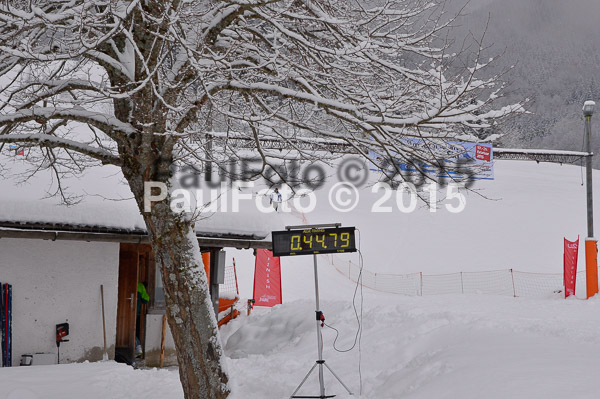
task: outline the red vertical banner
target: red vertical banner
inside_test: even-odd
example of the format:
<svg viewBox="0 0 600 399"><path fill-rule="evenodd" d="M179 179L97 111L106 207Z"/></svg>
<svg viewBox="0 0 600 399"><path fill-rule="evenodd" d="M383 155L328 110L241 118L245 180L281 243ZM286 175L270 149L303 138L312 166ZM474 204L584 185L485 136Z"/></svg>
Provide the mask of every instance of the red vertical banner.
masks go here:
<svg viewBox="0 0 600 399"><path fill-rule="evenodd" d="M253 297L255 301L255 306L261 306L270 307L282 303L281 278L280 257L274 257L271 251L263 249L258 249L256 255L254 281Z"/></svg>
<svg viewBox="0 0 600 399"><path fill-rule="evenodd" d="M578 251L579 243L579 236L576 242L572 242L564 238L564 276L565 298L575 294L576 281L577 269Z"/></svg>

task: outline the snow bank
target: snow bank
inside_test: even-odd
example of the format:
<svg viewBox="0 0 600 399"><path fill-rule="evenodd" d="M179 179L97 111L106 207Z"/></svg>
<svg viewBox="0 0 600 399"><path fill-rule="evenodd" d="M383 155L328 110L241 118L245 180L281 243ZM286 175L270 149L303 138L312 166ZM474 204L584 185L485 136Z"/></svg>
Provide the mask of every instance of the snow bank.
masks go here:
<svg viewBox="0 0 600 399"><path fill-rule="evenodd" d="M135 370L127 365L111 362L69 364L48 366L40 366L5 368L0 374L0 399L54 399L75 398L96 399L115 398L174 399L183 398L183 393L179 380L178 370Z"/></svg>
<svg viewBox="0 0 600 399"><path fill-rule="evenodd" d="M530 300L469 295L429 298L410 298L368 294L365 301L361 352L338 353L331 348L336 332L323 328L324 357L329 365L357 395L361 378L363 398L381 399L482 398L596 398L596 389L592 371L600 368L600 361L595 354L600 348L600 339L595 332L600 326L596 313L600 310L600 301ZM269 313L288 315L278 328L283 330L272 334L269 327L278 316L260 315L251 321L239 320L227 342L226 351L232 358L229 367L234 377L234 398L281 398L290 395L316 360L317 352L311 301L287 303ZM346 349L352 346L356 329L354 313L347 301L327 301L322 306L329 323L341 331L336 347ZM342 398L351 398L326 370L325 379L327 393ZM298 394L313 395L318 393L318 380L314 373ZM297 323L286 324L297 312L302 312L307 323L300 330ZM264 333L256 326L265 321Z"/></svg>
<svg viewBox="0 0 600 399"><path fill-rule="evenodd" d="M271 355L290 345L299 345L308 332L314 330L315 320L305 316L314 313L314 306L304 301L299 301L290 304L283 309L278 306L266 312L257 311L256 317L248 318L247 323L244 328L237 331L228 338L225 348L231 358L246 358L251 355Z"/></svg>

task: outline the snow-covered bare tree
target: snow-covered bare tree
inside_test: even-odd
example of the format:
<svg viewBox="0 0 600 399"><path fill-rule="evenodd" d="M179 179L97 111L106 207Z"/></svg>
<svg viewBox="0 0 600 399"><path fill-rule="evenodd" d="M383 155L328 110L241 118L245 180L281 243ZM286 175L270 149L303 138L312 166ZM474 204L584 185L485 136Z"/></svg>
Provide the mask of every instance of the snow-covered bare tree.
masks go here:
<svg viewBox="0 0 600 399"><path fill-rule="evenodd" d="M170 195L144 212L145 182L170 183L173 164L195 164L208 153L200 134L210 130L233 131L253 139L266 165L272 156L261 148L262 137L287 141L299 136L343 140L365 156L370 148L384 154L430 160L440 159L435 146L411 147L406 138L419 137L427 143L454 138L468 139L467 129L480 129L513 111L515 107L491 108L501 88L496 78L479 80L478 74L491 60L482 60L479 43L475 45L473 65L459 68L451 63L458 58L445 53L447 29L450 23L434 0L385 0L373 2L337 0L5 0L0 5L0 145L13 142L26 150L28 160L44 168L53 168L58 174L107 163L120 168L142 213L165 285L169 324L175 340L185 398L226 398L229 394L228 377L221 364L222 350L190 217L170 209ZM213 146L208 155L214 158L233 150L225 146Z"/></svg>

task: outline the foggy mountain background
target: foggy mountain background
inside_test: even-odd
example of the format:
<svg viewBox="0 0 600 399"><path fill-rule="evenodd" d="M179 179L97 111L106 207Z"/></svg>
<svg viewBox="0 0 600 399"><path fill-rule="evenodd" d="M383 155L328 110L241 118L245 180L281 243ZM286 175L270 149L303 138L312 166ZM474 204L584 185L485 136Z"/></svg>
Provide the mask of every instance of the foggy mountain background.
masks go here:
<svg viewBox="0 0 600 399"><path fill-rule="evenodd" d="M600 133L600 0L471 0L464 9L465 16L460 18L453 34L458 40L471 32L477 37L481 37L489 21L484 43L493 47L487 52L491 55L501 55L492 68L492 72L498 72L515 65L503 78L511 84L505 92L506 101L515 103L529 97L526 108L534 114L518 116L502 127L506 135L498 144L505 147L560 149L582 151L584 127L582 112L583 102L589 99L598 102L596 112L592 120L592 130ZM593 140L593 151L598 154L600 148L600 134L596 133ZM450 9L464 5L465 1L453 0ZM595 167L600 166L600 159L596 158Z"/></svg>

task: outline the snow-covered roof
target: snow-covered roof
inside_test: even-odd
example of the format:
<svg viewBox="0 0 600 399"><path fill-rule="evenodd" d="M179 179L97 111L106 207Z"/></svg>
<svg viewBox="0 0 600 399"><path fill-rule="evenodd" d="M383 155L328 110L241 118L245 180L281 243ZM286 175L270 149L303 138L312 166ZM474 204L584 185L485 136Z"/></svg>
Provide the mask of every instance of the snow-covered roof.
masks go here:
<svg viewBox="0 0 600 399"><path fill-rule="evenodd" d="M6 228L71 230L97 232L115 232L128 234L145 234L146 228L131 192L117 167L107 166L88 169L78 177L61 178L61 186L70 196L76 196L78 201L72 205L64 205L59 196L54 195L58 187L56 177L49 171L42 171L24 181L22 173L30 167L20 156L0 154L0 165L4 166L0 178L0 227ZM217 212L202 214L196 225L196 234L203 237L240 238L255 240L270 240L270 231L282 229L285 224L283 214L266 214L258 211L252 200L240 201L240 212L230 212Z"/></svg>

